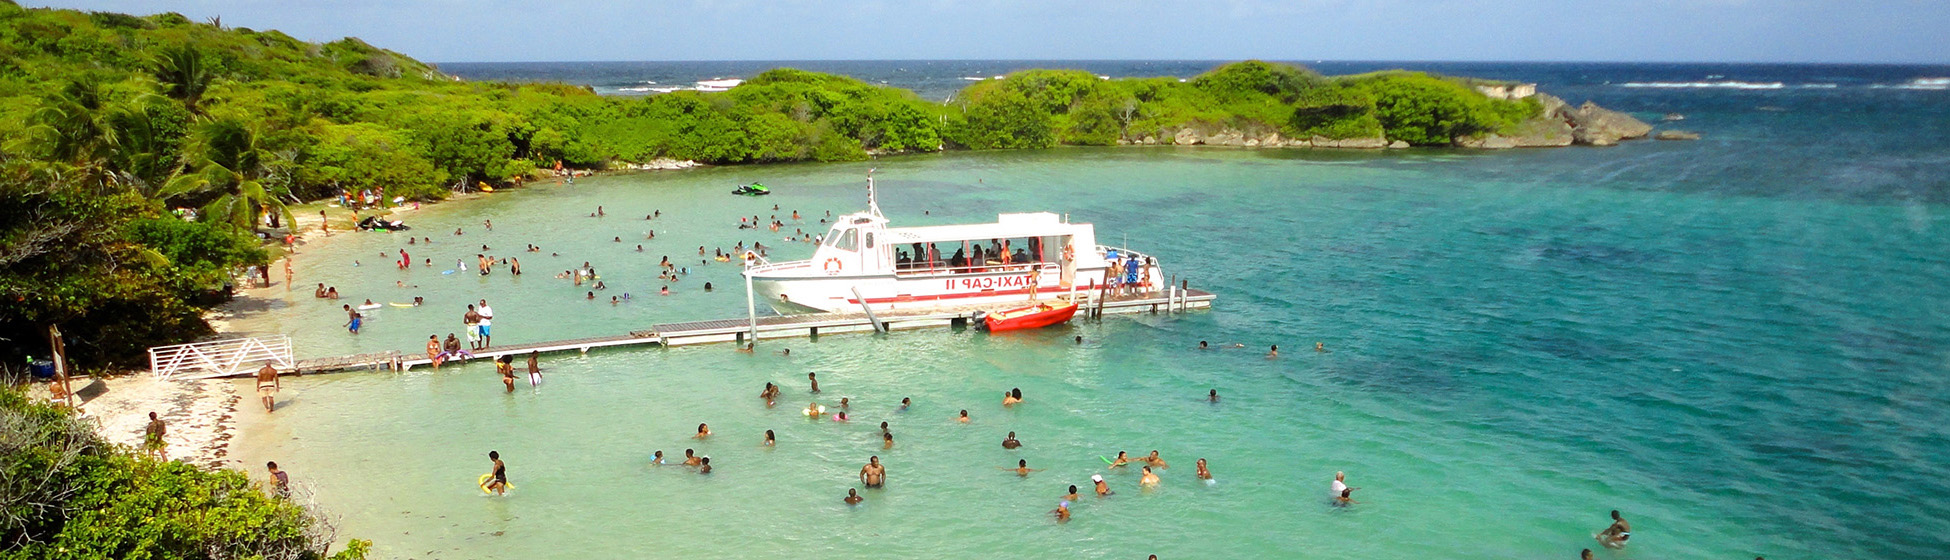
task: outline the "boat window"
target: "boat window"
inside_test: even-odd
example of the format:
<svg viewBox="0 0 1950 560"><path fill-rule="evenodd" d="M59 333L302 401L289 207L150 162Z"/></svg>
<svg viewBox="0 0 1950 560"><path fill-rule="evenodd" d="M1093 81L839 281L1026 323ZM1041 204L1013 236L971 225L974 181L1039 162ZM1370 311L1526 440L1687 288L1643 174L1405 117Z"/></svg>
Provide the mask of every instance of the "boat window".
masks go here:
<svg viewBox="0 0 1950 560"><path fill-rule="evenodd" d="M875 247L874 236L872 232L868 232L865 236L865 247L870 250Z"/></svg>
<svg viewBox="0 0 1950 560"><path fill-rule="evenodd" d="M858 251L858 230L852 229L848 229L841 234L834 237L830 246L834 248L849 251Z"/></svg>

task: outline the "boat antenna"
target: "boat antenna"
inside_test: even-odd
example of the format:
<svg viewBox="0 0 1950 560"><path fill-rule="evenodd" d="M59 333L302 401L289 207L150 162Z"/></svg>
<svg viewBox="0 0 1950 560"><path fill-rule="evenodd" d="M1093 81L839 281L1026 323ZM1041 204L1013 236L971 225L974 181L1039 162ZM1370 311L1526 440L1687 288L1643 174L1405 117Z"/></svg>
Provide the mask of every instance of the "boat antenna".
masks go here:
<svg viewBox="0 0 1950 560"><path fill-rule="evenodd" d="M867 177L867 195L868 209L871 214L876 217L883 217L880 209L877 204L873 174L878 168L870 168Z"/></svg>

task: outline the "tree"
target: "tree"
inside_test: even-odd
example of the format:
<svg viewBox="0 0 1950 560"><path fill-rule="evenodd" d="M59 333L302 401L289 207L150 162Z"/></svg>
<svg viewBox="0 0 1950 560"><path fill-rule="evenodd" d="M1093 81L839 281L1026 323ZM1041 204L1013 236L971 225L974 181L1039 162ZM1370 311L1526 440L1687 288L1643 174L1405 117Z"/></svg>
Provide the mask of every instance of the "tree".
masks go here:
<svg viewBox="0 0 1950 560"><path fill-rule="evenodd" d="M165 95L180 102L192 114L202 114L199 105L214 79L214 75L206 61L202 50L188 43L163 48L152 64L151 71Z"/></svg>
<svg viewBox="0 0 1950 560"><path fill-rule="evenodd" d="M195 165L196 171L176 177L168 182L162 192L164 199L214 192L215 196L202 207L202 219L231 225L240 229L256 227L267 214L273 214L287 222L294 222L295 218L280 198L281 190L267 184L268 160L277 156L263 149L259 143L259 134L250 125L235 119L219 119L205 124L199 132L200 153Z"/></svg>

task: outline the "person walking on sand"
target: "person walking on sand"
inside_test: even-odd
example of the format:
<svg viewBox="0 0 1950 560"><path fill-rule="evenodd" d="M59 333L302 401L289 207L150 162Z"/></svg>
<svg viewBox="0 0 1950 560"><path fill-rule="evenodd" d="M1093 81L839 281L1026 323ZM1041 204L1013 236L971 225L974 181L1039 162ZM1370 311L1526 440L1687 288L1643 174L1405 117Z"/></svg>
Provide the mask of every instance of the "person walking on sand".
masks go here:
<svg viewBox="0 0 1950 560"><path fill-rule="evenodd" d="M491 344L491 321L493 314L492 309L484 299L479 301L479 307L478 311L479 319L479 328L481 339L480 349L487 349Z"/></svg>
<svg viewBox="0 0 1950 560"><path fill-rule="evenodd" d="M480 316L473 304L467 305L467 311L463 316L463 322L466 329L470 350L481 350L479 328Z"/></svg>
<svg viewBox="0 0 1950 560"><path fill-rule="evenodd" d="M291 258L287 257L283 263L283 268L285 283L288 292L292 289L293 281L293 268Z"/></svg>
<svg viewBox="0 0 1950 560"><path fill-rule="evenodd" d="M261 399L267 413L274 411L274 397L281 387L277 370L268 360L257 370L256 375L257 392Z"/></svg>
<svg viewBox="0 0 1950 560"><path fill-rule="evenodd" d="M146 452L161 460L167 460L167 454L166 450L167 444L165 440L167 429L165 423L152 411L148 413L149 419L144 431L144 448Z"/></svg>

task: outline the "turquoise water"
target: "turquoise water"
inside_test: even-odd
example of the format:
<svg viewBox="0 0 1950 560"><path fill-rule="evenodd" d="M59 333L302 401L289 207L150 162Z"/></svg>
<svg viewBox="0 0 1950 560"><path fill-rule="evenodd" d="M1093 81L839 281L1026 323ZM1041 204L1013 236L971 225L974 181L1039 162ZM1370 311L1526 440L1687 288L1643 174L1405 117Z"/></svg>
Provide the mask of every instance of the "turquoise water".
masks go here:
<svg viewBox="0 0 1950 560"><path fill-rule="evenodd" d="M1950 313L1940 286L1950 272L1939 148L1847 154L1867 142L1770 144L1769 113L1733 114L1703 142L1499 153L1424 151L1356 153L1157 149L1084 149L888 158L879 162L882 205L898 226L992 219L994 212L1051 210L1097 224L1100 239L1157 254L1169 273L1221 295L1214 310L1175 316L1125 316L1009 336L937 330L768 342L753 356L724 345L545 357L548 382L505 395L489 365L294 378L280 411L240 437L242 459L278 461L344 520L345 535L374 539L386 557L553 558L661 555L751 557L838 553L861 558L1008 556L1107 558L1492 557L1574 558L1617 508L1635 525L1633 545L1599 558L1902 558L1938 555L1950 530L1947 417ZM490 299L501 344L618 333L658 322L740 316L744 295L731 265L696 266L696 247L770 238L735 229L737 215L858 210L863 164L744 167L606 177L499 193L483 201L433 206L405 218L437 248L407 247L447 268L485 243L525 264L521 279L391 267L403 234L342 234L299 255L298 293L240 321L240 329L292 334L304 355L419 348L429 333L457 332L464 302ZM1157 449L1172 463L1149 493L1096 457ZM827 405L849 396L857 418L848 425L804 420L806 371L818 371ZM408 300L425 295L426 308L379 310L362 335L346 335L337 302ZM839 502L869 454L887 462L891 482L854 509ZM1065 487L1103 473L1118 495L1083 497L1067 525L1047 517ZM473 486L491 448L504 454L516 492L486 499ZM598 303L551 274L586 261L612 286ZM679 456L689 446L714 459L714 474L645 465L652 449ZM694 268L669 297L655 296L655 264L665 254ZM1344 510L1327 506L1326 484L1344 470L1360 504ZM775 187L771 198L731 197L730 187L755 180ZM770 410L755 396L767 380L784 385L786 397ZM323 280L348 299L320 303L305 290ZM1207 457L1219 484L1197 484L1191 464ZM1020 459L1045 470L1023 479L999 469ZM1021 386L1029 402L1004 410L999 393ZM898 446L880 450L877 422L890 421ZM780 243L774 259L808 255L810 246ZM687 439L701 421L718 433L702 443ZM1014 452L997 444L1011 430L1026 443ZM1196 351L1200 339L1248 349ZM758 447L763 429L777 430L778 448ZM633 252L649 226L658 238Z"/></svg>

